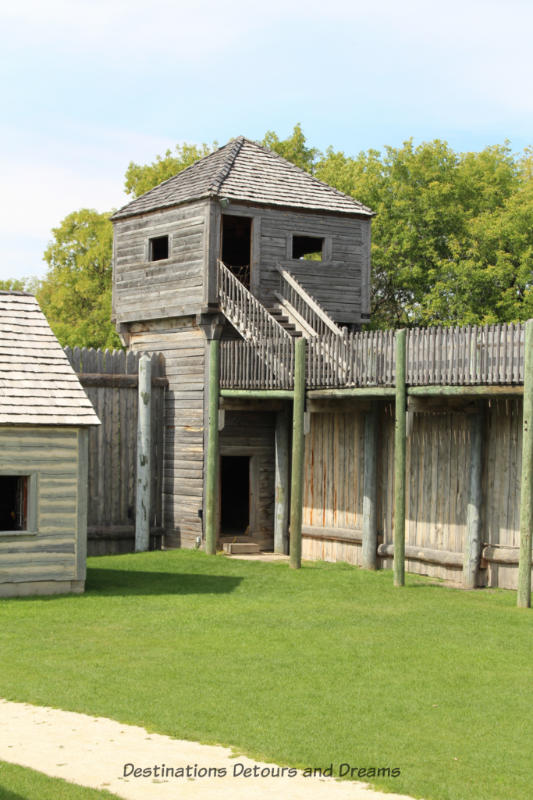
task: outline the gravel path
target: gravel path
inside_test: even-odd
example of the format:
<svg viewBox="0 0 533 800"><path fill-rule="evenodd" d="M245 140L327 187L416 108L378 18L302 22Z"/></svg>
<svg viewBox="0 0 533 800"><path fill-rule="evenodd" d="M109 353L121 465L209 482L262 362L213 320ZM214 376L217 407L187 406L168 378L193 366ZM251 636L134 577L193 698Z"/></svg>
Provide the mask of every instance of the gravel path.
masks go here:
<svg viewBox="0 0 533 800"><path fill-rule="evenodd" d="M230 800L265 800L269 798L293 800L411 800L408 796L373 791L361 783L339 782L329 778L294 776L276 774L281 768L239 756L233 758L230 749L217 746L209 746L149 733L141 727L124 725L112 720L26 704L0 700L0 759L31 768L55 777L97 789L106 789L127 800ZM161 765L184 770L184 777L160 776ZM151 774L133 773L134 769L151 770ZM203 770L210 770L212 775L204 777Z"/></svg>

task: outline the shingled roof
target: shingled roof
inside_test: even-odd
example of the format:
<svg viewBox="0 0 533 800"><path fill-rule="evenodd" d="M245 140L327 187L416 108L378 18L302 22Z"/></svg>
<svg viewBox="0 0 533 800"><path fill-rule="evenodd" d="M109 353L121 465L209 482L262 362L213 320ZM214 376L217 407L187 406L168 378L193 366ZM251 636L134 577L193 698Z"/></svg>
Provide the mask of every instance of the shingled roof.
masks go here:
<svg viewBox="0 0 533 800"><path fill-rule="evenodd" d="M358 201L320 181L275 153L241 135L227 144L118 210L111 218L115 220L181 204L188 201L210 197L226 198L262 205L302 208L312 211L324 211L342 214L372 216L373 212Z"/></svg>
<svg viewBox="0 0 533 800"><path fill-rule="evenodd" d="M87 396L60 345L49 326L35 298L30 294L19 292L0 292L0 424L63 425L98 425L99 421Z"/></svg>

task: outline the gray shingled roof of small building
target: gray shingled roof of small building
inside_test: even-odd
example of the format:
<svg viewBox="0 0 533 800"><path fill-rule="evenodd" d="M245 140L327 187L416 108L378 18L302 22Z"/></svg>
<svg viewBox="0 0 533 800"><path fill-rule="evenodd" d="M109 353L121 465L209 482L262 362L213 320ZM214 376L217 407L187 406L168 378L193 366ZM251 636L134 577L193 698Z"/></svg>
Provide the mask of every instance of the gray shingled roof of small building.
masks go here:
<svg viewBox="0 0 533 800"><path fill-rule="evenodd" d="M29 294L18 292L0 292L0 424L60 425L79 426L100 424L98 418L74 371L34 297Z"/></svg>
<svg viewBox="0 0 533 800"><path fill-rule="evenodd" d="M227 144L118 210L111 218L115 220L181 204L192 200L210 197L226 198L261 205L301 208L311 211L324 211L341 214L372 216L374 212L356 200L322 182L270 150L241 136L231 141Z"/></svg>

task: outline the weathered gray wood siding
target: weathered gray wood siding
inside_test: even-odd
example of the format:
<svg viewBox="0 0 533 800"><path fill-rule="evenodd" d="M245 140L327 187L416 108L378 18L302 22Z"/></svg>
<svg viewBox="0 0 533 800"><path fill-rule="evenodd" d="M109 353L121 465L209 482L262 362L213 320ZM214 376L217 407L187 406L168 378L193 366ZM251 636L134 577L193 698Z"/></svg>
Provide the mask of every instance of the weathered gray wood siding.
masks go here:
<svg viewBox="0 0 533 800"><path fill-rule="evenodd" d="M121 220L115 221L114 246L113 314L118 324L127 322L175 316L198 311L204 300L204 268L207 252L207 231L209 212L209 202L201 201ZM149 261L148 239L164 235L169 235L169 259Z"/></svg>
<svg viewBox="0 0 533 800"><path fill-rule="evenodd" d="M270 548L273 544L274 522L274 481L275 477L274 448L275 414L270 412L226 411L224 428L220 433L220 456L251 456L251 472L250 489L251 493L250 526L249 534L264 546Z"/></svg>
<svg viewBox="0 0 533 800"><path fill-rule="evenodd" d="M161 352L164 371L169 383L165 396L164 450L163 475L163 523L166 547L194 547L198 536L202 536L202 521L198 513L203 506L204 438L204 376L206 353L206 341L204 333L198 326L195 317L185 317L178 319L163 319L151 322L134 324L130 327L130 345L135 352Z"/></svg>
<svg viewBox="0 0 533 800"><path fill-rule="evenodd" d="M29 503L36 503L36 530L32 532L5 532L0 537L0 596L9 584L34 584L35 591L47 590L53 592L55 583L64 591L82 589L84 577L84 564L77 564L78 550L85 545L78 541L78 478L79 446L77 429L56 427L21 427L0 427L0 470L5 473L36 475L36 497L29 496ZM31 593L31 587L26 586L26 593Z"/></svg>
<svg viewBox="0 0 533 800"><path fill-rule="evenodd" d="M421 558L406 558L407 571L448 580L461 581L463 552L465 548L470 460L470 413L449 410L438 413L410 413L408 422L406 500L406 548L415 547L419 552L440 551L443 563L432 563ZM364 411L355 410L349 413L312 413L310 433L306 438L303 557L361 564L362 488L364 453L363 431ZM500 399L486 404L485 412L482 457L483 463L481 518L483 548L491 545L490 558L482 562L482 582L490 586L516 588L518 564L522 421L521 399ZM377 473L378 477L377 511L379 542L393 544L394 448L394 421L390 404L384 404L380 412ZM392 567L392 558L382 557L382 567Z"/></svg>
<svg viewBox="0 0 533 800"><path fill-rule="evenodd" d="M252 291L267 306L276 301L273 293L279 286L279 276L276 268L279 263L290 271L337 322L346 323L360 323L361 314L369 314L370 232L370 220L350 217L249 206L242 204L231 203L223 214L236 214L253 217L252 244ZM291 234L325 237L326 243L326 260L319 262L291 259ZM218 254L220 246L220 232L217 241L213 241L212 245Z"/></svg>
<svg viewBox="0 0 533 800"><path fill-rule="evenodd" d="M107 555L134 551L134 523L138 395L137 378L139 357L133 352L95 350L91 348L67 348L65 351L101 421L101 425L89 428L88 437L89 462L88 471L88 555ZM153 536L152 543L157 546L162 525L162 475L164 388L157 380L163 370L158 357L155 353L152 358L152 475L150 528Z"/></svg>

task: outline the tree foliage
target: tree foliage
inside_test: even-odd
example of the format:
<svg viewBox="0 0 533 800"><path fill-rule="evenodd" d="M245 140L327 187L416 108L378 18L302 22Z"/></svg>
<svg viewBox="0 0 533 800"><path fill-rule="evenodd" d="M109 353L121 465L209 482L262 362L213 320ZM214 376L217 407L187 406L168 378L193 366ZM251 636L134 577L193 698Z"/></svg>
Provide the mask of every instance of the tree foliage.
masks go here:
<svg viewBox="0 0 533 800"><path fill-rule="evenodd" d="M141 195L190 166L201 158L211 153L219 146L214 141L211 147L205 143L199 146L185 143L181 145L176 145L174 154L169 148L163 156L157 155L152 164L139 165L131 161L125 173L125 190L127 194L137 197Z"/></svg>
<svg viewBox="0 0 533 800"><path fill-rule="evenodd" d="M400 148L386 147L383 153L371 149L353 159L330 149L316 167L316 176L370 206L376 213L372 228L372 326L377 327L443 324L478 324L525 319L531 314L530 289L533 265L531 249L533 243L531 155L527 152L521 160L513 156L507 144L489 147L478 153L457 154L444 142L438 140L416 146L409 140Z"/></svg>
<svg viewBox="0 0 533 800"><path fill-rule="evenodd" d="M82 209L68 215L58 227L52 230L53 238L44 254L48 267L48 272L37 292L37 298L54 332L62 345L113 348L122 346L111 321L112 242L113 232L108 213L102 213L89 209Z"/></svg>
<svg viewBox="0 0 533 800"><path fill-rule="evenodd" d="M309 145L299 123L285 140L268 130L261 143L327 183L366 204L376 212L372 225L372 252L371 310L373 327L442 324L480 324L523 320L533 316L533 149L528 149L519 157L513 155L507 143L471 153L456 153L445 141L435 140L415 147L411 139L398 148L372 149L352 157L328 147L324 154ZM119 346L119 340L110 321L111 294L112 225L107 214L83 208L67 216L55 230L45 255L49 270L43 281L2 281L0 288L34 290L57 336L63 344L108 347ZM184 169L216 148L216 144L182 144L146 165L130 163L125 176L125 191L135 198Z"/></svg>
<svg viewBox="0 0 533 800"><path fill-rule="evenodd" d="M37 290L39 283L38 279L34 278L24 278L20 279L8 279L0 280L0 291L7 291L12 292L17 291L33 293Z"/></svg>
<svg viewBox="0 0 533 800"><path fill-rule="evenodd" d="M301 168L313 174L318 160L321 154L318 149L308 147L305 135L303 133L300 123L296 123L292 133L287 139L281 140L274 131L267 131L262 141L263 146L264 146Z"/></svg>

